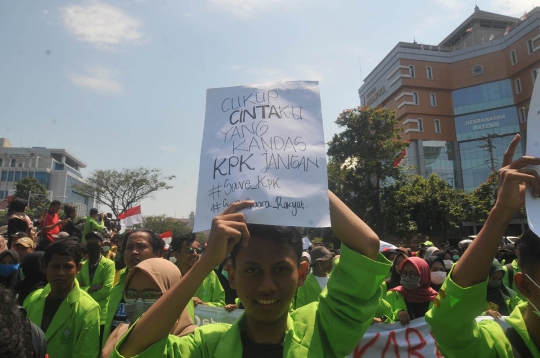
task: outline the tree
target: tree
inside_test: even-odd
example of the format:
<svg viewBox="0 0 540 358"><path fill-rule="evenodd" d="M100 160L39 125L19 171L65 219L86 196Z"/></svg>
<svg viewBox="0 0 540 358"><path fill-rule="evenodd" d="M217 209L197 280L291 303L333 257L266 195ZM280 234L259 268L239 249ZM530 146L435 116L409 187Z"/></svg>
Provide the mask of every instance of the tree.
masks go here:
<svg viewBox="0 0 540 358"><path fill-rule="evenodd" d="M328 144L328 154L330 158L328 166L329 186L353 211L364 219L376 231L380 234L383 227L381 199L382 188L390 183L401 178L404 174L404 170L396 164L396 160L403 155L408 142L401 140L402 129L395 117L395 111L383 108L358 107L343 111L336 120L337 125L345 129L341 133L335 134Z"/></svg>
<svg viewBox="0 0 540 358"><path fill-rule="evenodd" d="M493 171L485 182L473 191L468 194L465 199L465 209L467 212L467 219L470 220L481 223L486 221L488 216L496 201L498 189L498 178L497 173Z"/></svg>
<svg viewBox="0 0 540 358"><path fill-rule="evenodd" d="M165 181L172 180L176 176L162 176L160 169L149 169L141 167L139 168L124 168L120 171L112 169L108 170L96 170L86 179L86 183L73 185L72 188L82 195L91 197L95 197L96 201L109 207L116 216L128 209L138 205L140 201L148 197L151 193L161 190L167 190L173 188Z"/></svg>
<svg viewBox="0 0 540 358"><path fill-rule="evenodd" d="M165 215L158 215L154 216L144 216L143 219L142 227L149 229L159 234L161 234L170 230L172 233L173 237L180 235L188 234L192 232L192 230L189 226L175 218L168 217Z"/></svg>
<svg viewBox="0 0 540 358"><path fill-rule="evenodd" d="M14 195L15 197L20 198L26 200L30 199L28 203L28 206L26 214L33 218L38 218L43 210L48 208L50 203L49 199L49 195L46 187L42 184L35 178L28 177L18 181L16 184L16 191Z"/></svg>

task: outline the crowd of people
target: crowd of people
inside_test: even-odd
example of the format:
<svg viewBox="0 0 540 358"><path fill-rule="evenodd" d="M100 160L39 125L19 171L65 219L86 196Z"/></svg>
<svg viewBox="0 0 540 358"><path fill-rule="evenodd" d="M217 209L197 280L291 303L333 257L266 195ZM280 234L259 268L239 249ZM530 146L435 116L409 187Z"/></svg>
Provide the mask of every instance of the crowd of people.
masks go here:
<svg viewBox="0 0 540 358"><path fill-rule="evenodd" d="M540 159L525 156L513 162L513 155L520 138L516 136L505 154L504 166L499 172L499 189L496 203L478 236L454 249L425 241L417 252L401 247L380 251L380 242L376 233L330 191L329 198L332 229L341 242L341 249L337 251L312 243L312 231L303 237L298 228L247 224L241 210L254 206L252 201L236 202L215 218L206 243L202 245L194 234L176 236L168 246L154 231L142 228L119 233L107 224L107 217L92 208L87 218L76 222L77 211L69 205L63 206L65 219L58 218L61 203L54 201L35 225L24 213L26 201L16 198L10 204L6 219L7 227L0 240L0 356L13 357L157 357L344 357L351 353L370 325L394 323L406 326L414 319L425 317L443 357L540 357L540 239L531 229L512 245L499 246L510 220L523 205L526 186L536 198L540 193L540 176L527 165L540 165ZM229 311L241 308L246 310L234 324L210 324L199 327L194 326L195 307L200 305L223 307ZM497 321L505 319L510 328L503 330ZM492 316L493 320L475 320L480 315Z"/></svg>

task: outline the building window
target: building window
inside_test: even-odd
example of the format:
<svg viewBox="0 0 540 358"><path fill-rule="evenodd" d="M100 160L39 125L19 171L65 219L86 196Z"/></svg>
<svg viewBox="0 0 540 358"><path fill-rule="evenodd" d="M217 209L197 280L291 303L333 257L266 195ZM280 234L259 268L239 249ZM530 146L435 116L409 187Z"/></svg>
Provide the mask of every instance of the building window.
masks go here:
<svg viewBox="0 0 540 358"><path fill-rule="evenodd" d="M423 126L423 120L421 119L417 119L417 121L418 125L417 123L418 132L422 132L424 131Z"/></svg>
<svg viewBox="0 0 540 358"><path fill-rule="evenodd" d="M473 76L483 75L484 71L484 67L483 65L477 64L471 69L472 71Z"/></svg>
<svg viewBox="0 0 540 358"><path fill-rule="evenodd" d="M3 163L3 159L0 158L0 167L2 167Z"/></svg>
<svg viewBox="0 0 540 358"><path fill-rule="evenodd" d="M515 81L515 86L516 94L520 94L522 92L522 88L520 78L517 78Z"/></svg>
<svg viewBox="0 0 540 358"><path fill-rule="evenodd" d="M439 119L435 119L434 121L435 127L435 133L441 133L441 126L440 121Z"/></svg>
<svg viewBox="0 0 540 358"><path fill-rule="evenodd" d="M510 52L511 64L514 65L517 63L517 57L516 52L517 51L513 50Z"/></svg>
<svg viewBox="0 0 540 358"><path fill-rule="evenodd" d="M7 171L2 171L1 175L1 179L0 180L2 181L6 181L7 179Z"/></svg>
<svg viewBox="0 0 540 358"><path fill-rule="evenodd" d="M520 108L519 109L519 117L520 123L523 123L527 121L527 107L522 107Z"/></svg>
<svg viewBox="0 0 540 358"><path fill-rule="evenodd" d="M528 39L527 41L527 45L528 53L529 55L533 53L535 51L534 42L533 44L533 39Z"/></svg>
<svg viewBox="0 0 540 358"><path fill-rule="evenodd" d="M433 78L433 74L432 67L427 66L426 69L427 74L427 78L428 80L432 80Z"/></svg>
<svg viewBox="0 0 540 358"><path fill-rule="evenodd" d="M539 69L533 69L531 72L532 76L533 84L533 87L535 83L537 78ZM1 167L1 163L0 165Z"/></svg>
<svg viewBox="0 0 540 358"><path fill-rule="evenodd" d="M435 93L430 93L430 98L431 106L437 106L436 95Z"/></svg>
<svg viewBox="0 0 540 358"><path fill-rule="evenodd" d="M419 99L418 94L417 92L413 92L413 102L415 105L419 105Z"/></svg>
<svg viewBox="0 0 540 358"><path fill-rule="evenodd" d="M12 167L16 167L16 161L17 160L13 159L12 158L10 166Z"/></svg>
<svg viewBox="0 0 540 358"><path fill-rule="evenodd" d="M414 65L409 65L409 75L411 78L415 78L415 70Z"/></svg>

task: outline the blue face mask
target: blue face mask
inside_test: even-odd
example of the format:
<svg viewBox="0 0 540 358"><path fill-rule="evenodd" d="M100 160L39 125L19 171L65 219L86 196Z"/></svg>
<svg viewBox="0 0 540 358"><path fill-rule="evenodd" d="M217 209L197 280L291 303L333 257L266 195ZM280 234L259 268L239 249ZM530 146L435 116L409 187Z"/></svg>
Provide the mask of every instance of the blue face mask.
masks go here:
<svg viewBox="0 0 540 358"><path fill-rule="evenodd" d="M6 278L10 277L12 275L19 269L19 264L0 264L0 276Z"/></svg>

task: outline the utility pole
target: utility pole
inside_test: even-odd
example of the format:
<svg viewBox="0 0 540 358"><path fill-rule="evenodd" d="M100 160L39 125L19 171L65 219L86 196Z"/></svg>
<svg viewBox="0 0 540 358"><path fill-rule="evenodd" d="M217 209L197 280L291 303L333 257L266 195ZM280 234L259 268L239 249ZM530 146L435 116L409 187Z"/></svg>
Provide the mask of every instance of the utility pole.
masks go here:
<svg viewBox="0 0 540 358"><path fill-rule="evenodd" d="M493 153L493 149L497 148L492 144L492 140L493 138L502 137L502 135L498 134L489 134L487 135L482 137L483 140L487 141L487 144L483 144L478 147L483 148L489 151L490 157L491 171L495 171L495 161Z"/></svg>

